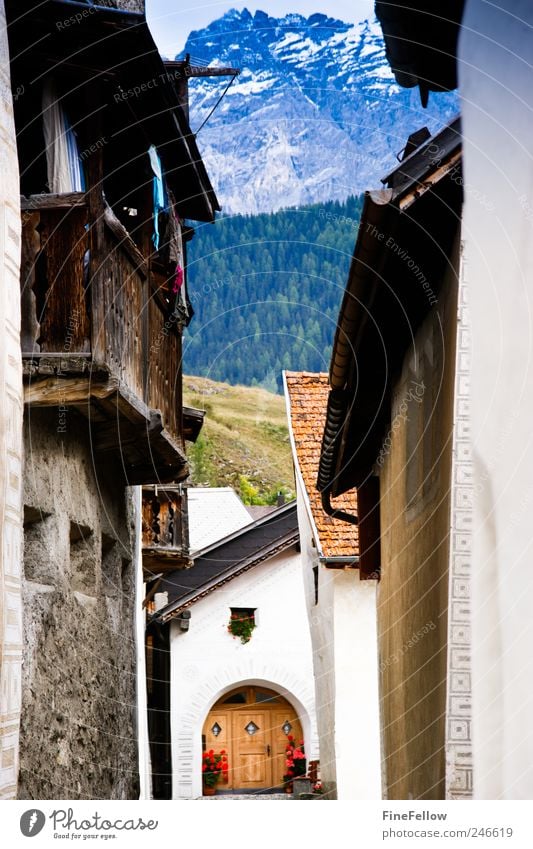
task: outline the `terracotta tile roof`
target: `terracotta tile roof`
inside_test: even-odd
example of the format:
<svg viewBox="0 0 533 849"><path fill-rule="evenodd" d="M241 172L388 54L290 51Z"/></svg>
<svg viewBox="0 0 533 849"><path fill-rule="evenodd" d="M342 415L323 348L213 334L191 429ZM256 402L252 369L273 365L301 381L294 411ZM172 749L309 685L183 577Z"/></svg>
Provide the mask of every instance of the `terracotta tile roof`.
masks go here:
<svg viewBox="0 0 533 849"><path fill-rule="evenodd" d="M305 485L323 557L359 555L358 527L330 517L322 509L320 493L316 490L316 484L329 388L328 375L324 373L286 372L285 377L289 406L289 422L296 454L295 458ZM332 505L356 514L357 508L355 492L351 491L332 501Z"/></svg>

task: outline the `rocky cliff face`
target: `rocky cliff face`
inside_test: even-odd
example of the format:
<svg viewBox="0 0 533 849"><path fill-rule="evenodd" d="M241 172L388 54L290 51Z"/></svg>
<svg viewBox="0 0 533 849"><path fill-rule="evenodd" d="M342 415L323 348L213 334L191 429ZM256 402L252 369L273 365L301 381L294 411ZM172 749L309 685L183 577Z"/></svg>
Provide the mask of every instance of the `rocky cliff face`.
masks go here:
<svg viewBox="0 0 533 849"><path fill-rule="evenodd" d="M342 200L365 189L379 187L379 178L395 163L395 154L403 148L409 134L424 125L434 132L458 112L456 94L433 95L426 111L420 106L418 90L401 90L396 84L386 62L381 30L376 20L350 24L317 13L307 18L293 13L277 20L264 13L232 10L204 29L190 33L184 52L190 54L193 64L220 65L242 68L242 72L198 136L198 142L225 212L254 213L333 199ZM190 84L191 126L195 132L215 106L229 78L193 79Z"/></svg>

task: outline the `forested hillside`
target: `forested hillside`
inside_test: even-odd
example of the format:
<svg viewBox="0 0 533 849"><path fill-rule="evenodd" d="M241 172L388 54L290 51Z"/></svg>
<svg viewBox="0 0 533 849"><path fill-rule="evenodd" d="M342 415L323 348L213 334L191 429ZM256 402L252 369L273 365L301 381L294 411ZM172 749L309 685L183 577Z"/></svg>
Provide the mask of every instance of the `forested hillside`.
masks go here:
<svg viewBox="0 0 533 849"><path fill-rule="evenodd" d="M220 217L215 224L199 226L188 251L189 294L196 314L184 337L184 371L234 384L259 386L280 392L282 369L318 371L327 370L339 307L355 242L361 207L361 198L350 198L345 203L335 202L253 216Z"/></svg>

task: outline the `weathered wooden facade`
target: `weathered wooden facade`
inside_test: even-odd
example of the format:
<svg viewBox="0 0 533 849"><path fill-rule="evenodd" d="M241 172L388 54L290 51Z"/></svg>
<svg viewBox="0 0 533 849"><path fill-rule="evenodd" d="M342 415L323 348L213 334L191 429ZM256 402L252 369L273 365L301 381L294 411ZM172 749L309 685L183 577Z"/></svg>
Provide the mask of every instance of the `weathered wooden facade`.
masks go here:
<svg viewBox="0 0 533 849"><path fill-rule="evenodd" d="M159 568L156 551L167 536L173 558L188 566L187 531L179 482L188 477L184 441L197 435L203 416L192 409L183 414L181 390L181 333L193 314L186 292L186 246L194 231L184 220L212 221L218 206L177 93L148 30L141 2L88 4L66 0L6 2L21 189L22 256L21 263L22 354L25 410L24 437L24 659L19 794L25 798L134 798L139 795L137 685L139 594L142 505L131 486L177 485L168 497L152 487L144 493L145 535L150 536L151 566Z"/></svg>
<svg viewBox="0 0 533 849"><path fill-rule="evenodd" d="M155 144L164 172L164 190L172 191L185 264L186 242L193 232L182 224L185 217L212 221L217 204L173 87L143 19L135 14L93 7L67 31L64 27L68 4L51 0L21 19L13 13L10 23L13 87L23 93L15 103L23 197L22 342L27 401L34 406L68 407L90 420L94 448L99 456L113 455L121 461L128 484L175 481L186 476L181 397L181 326L188 321L186 304L180 312L163 232L158 249L154 248L153 174L148 152ZM73 128L86 191L50 192L50 168L35 117L42 111L43 91L52 84L56 102ZM47 46L32 48L30 60L25 48L36 41ZM37 70L43 82L31 82Z"/></svg>

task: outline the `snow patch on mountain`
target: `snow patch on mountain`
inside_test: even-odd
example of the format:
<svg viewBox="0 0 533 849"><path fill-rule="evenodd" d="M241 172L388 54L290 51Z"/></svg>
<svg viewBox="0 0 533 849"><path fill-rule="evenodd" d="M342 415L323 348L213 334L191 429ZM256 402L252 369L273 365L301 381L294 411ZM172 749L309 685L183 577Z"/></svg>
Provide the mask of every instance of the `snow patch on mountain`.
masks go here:
<svg viewBox="0 0 533 849"><path fill-rule="evenodd" d="M242 68L242 74L233 82L223 100L198 135L198 143L225 213L248 213L269 212L284 207L344 198L379 185L379 178L390 169L411 132L426 124L433 133L458 112L456 93L432 94L428 109L422 109L417 90L399 89L386 61L381 29L376 19L350 24L318 13L306 18L296 13L275 19L265 13L231 10L204 29L191 33L184 50L194 63ZM228 78L194 78L190 80L191 127L198 128L216 104L228 82Z"/></svg>

